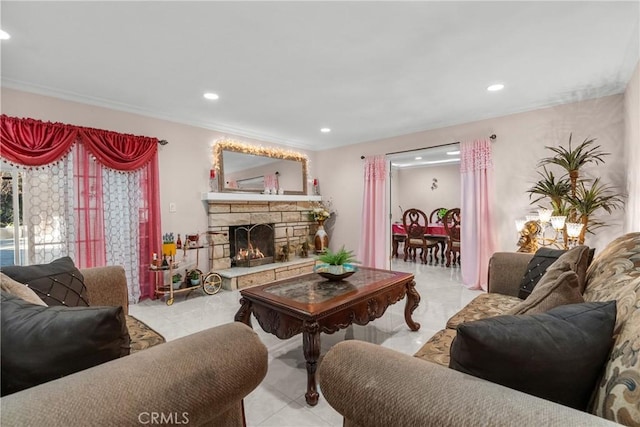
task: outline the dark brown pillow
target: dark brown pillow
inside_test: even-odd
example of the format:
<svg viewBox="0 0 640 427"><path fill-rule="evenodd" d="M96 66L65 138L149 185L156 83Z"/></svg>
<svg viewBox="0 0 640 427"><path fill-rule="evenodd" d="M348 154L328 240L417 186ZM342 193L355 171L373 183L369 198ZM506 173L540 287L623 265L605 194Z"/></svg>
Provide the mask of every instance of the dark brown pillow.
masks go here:
<svg viewBox="0 0 640 427"><path fill-rule="evenodd" d="M31 304L15 296L0 291L1 343L1 396L9 394L89 368L130 353L130 339L126 325L125 315L122 307L67 307L61 306L49 307Z"/></svg>
<svg viewBox="0 0 640 427"><path fill-rule="evenodd" d="M458 326L456 336L451 345L449 367L492 382L580 410L585 410L606 362L612 345L612 336L616 315L616 301L564 305L540 314L528 315L505 315L464 323Z"/></svg>
<svg viewBox="0 0 640 427"><path fill-rule="evenodd" d="M69 257L64 257L47 264L42 264L26 266L15 266L3 267L2 272L14 280L29 286L48 306L89 307L89 302L83 276L74 264L73 260Z"/></svg>

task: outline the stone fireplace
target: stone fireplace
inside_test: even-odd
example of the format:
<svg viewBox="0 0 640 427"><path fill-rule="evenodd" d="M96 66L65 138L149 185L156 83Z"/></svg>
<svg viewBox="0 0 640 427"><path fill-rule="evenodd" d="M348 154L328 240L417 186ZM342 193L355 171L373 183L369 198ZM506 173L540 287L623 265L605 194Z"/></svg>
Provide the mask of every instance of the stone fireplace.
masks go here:
<svg viewBox="0 0 640 427"><path fill-rule="evenodd" d="M312 207L312 202L321 200L319 196L270 196L258 194L204 193L202 197L207 204L209 234L213 245L211 268L223 277L223 288L228 289L239 289L310 272L316 263L311 250L308 258L300 258L299 249L303 241L307 239L312 242L318 225L309 219L308 214ZM260 261L237 263L237 258L232 267L232 260L242 250L249 250L249 243L260 250L266 257L271 256L272 263L264 263ZM255 243L256 233L264 233L267 228L272 231L273 246ZM282 247L288 244L292 251L288 262L282 261ZM249 261L258 259L249 257Z"/></svg>

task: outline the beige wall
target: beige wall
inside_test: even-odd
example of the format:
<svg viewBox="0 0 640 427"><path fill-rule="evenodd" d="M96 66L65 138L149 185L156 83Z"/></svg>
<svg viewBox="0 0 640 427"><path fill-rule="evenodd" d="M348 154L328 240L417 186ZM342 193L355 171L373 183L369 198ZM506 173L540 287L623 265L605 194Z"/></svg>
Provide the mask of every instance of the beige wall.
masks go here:
<svg viewBox="0 0 640 427"><path fill-rule="evenodd" d="M359 242L363 184L363 164L359 157L433 146L458 141L466 141L498 134L493 144L495 187L497 202L494 211L498 250L510 251L515 249L516 238L514 220L532 210L526 191L536 179L536 162L542 157L550 155L544 145L566 145L570 132L574 133L574 141L581 141L588 137L597 137L602 149L611 153L604 166L598 167L597 175L624 191L626 186L625 180L623 94L496 118L354 145L336 149L318 152L316 164L323 187L323 196L331 196L338 211L330 245L335 248L343 244L348 248L357 248ZM599 230L596 236L588 236L587 244L601 249L612 237L622 234L623 212L616 211L605 219L610 226Z"/></svg>
<svg viewBox="0 0 640 427"><path fill-rule="evenodd" d="M593 173L623 190L627 189L627 169L632 153L637 159L638 127L629 122L637 121L637 94L637 70L626 95L618 95L501 117L318 152L307 152L310 159L310 177L319 177L323 198L331 197L337 213L332 231L331 248L343 246L354 249L358 247L362 214L363 164L361 155L374 155L432 146L457 141L466 141L496 133L498 137L493 144L494 151L496 200L495 213L495 230L500 250L514 250L516 238L513 221L532 209L526 191L536 179L536 162L548 153L543 146L565 144L571 131L576 142L588 137L596 137L604 150L612 153L606 164ZM160 147L161 195L163 231L183 234L206 231L207 223L204 204L200 200L200 193L208 189L208 176L212 161L211 149L216 138L227 137L257 143L261 142L158 119L2 88L2 112L8 115L87 126L134 134L153 136L170 141L169 145ZM609 227L601 229L595 237L589 236L586 243L599 248L623 231L624 212L617 211L606 219ZM169 213L169 202L177 203L177 213ZM637 193L637 174L634 187Z"/></svg>
<svg viewBox="0 0 640 427"><path fill-rule="evenodd" d="M110 130L118 132L150 136L168 140L170 144L159 147L159 157L161 198L162 231L178 233L182 235L206 232L208 226L206 205L200 200L200 193L208 191L209 185L209 174L213 161L212 149L215 141L224 137L268 147L277 145L172 122L119 111L3 88L1 89L2 101L2 113L11 116L31 118ZM307 154L310 159L310 168L315 168L314 153L302 150L293 149ZM175 203L178 209L175 213L169 213L169 203Z"/></svg>
<svg viewBox="0 0 640 427"><path fill-rule="evenodd" d="M391 205L392 221L402 221L399 205L404 209L415 208L422 210L428 217L434 209L443 207L448 208L460 207L460 172L459 165L449 165L445 166L429 166L406 169L395 169L391 180L397 179L397 192L391 194ZM432 189L433 179L437 179L437 188Z"/></svg>
<svg viewBox="0 0 640 427"><path fill-rule="evenodd" d="M625 153L627 176L627 190L628 196L625 229L627 232L636 231L640 231L640 62L636 68L626 90L624 98L625 132Z"/></svg>

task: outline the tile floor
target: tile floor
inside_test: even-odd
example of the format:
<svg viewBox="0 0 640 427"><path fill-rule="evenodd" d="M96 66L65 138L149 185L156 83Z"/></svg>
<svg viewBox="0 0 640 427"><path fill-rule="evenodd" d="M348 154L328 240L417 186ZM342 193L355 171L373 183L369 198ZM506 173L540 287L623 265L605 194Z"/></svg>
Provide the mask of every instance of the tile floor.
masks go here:
<svg viewBox="0 0 640 427"><path fill-rule="evenodd" d="M321 358L334 344L343 340L347 337L375 343L411 355L415 353L433 334L445 326L446 320L477 295L480 291L470 291L461 285L459 268L448 268L401 261L393 261L392 269L415 273L416 287L421 296L421 301L412 318L421 324L420 331L410 332L404 320L405 299L390 307L382 317L364 326L356 325L331 335L321 334ZM269 364L267 376L258 388L245 399L245 412L248 426L342 426L342 417L327 404L321 393L318 405L312 408L306 404L304 396L306 389L306 372L301 335L283 341L261 330L255 319L252 324L269 351ZM176 296L174 304L170 306L159 300L146 300L130 307L130 312L165 336L168 341L211 327L233 321L234 316L239 307L239 291L223 291L213 296L204 295L199 289L191 293Z"/></svg>

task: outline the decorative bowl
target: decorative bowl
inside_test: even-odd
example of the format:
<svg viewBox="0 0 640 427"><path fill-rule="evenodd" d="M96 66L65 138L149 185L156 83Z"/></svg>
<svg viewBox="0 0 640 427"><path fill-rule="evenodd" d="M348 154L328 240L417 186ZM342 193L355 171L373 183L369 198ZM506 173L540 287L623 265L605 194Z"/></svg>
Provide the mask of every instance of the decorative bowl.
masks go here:
<svg viewBox="0 0 640 427"><path fill-rule="evenodd" d="M351 264L335 265L323 264L319 264L314 267L314 271L322 277L330 281L340 281L345 279L354 274L358 270L357 266Z"/></svg>

